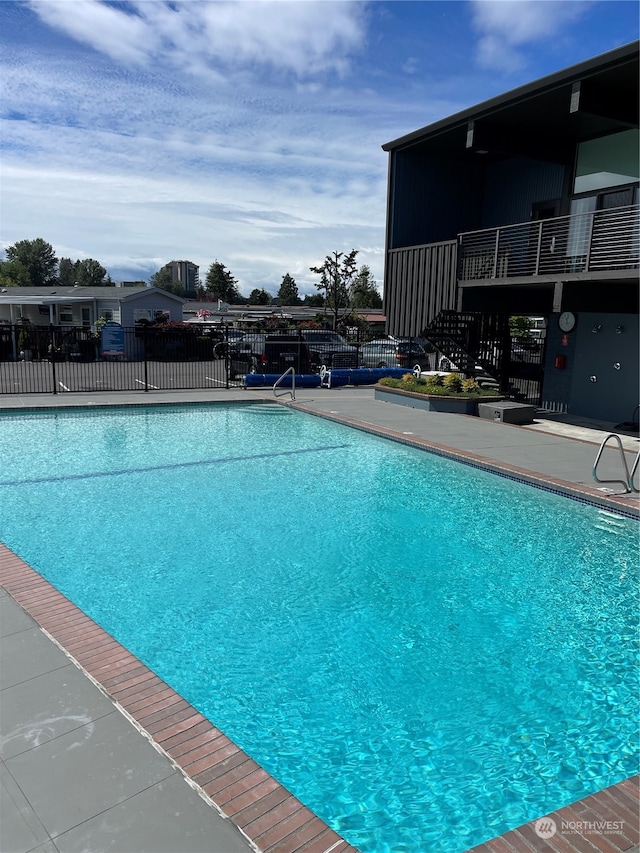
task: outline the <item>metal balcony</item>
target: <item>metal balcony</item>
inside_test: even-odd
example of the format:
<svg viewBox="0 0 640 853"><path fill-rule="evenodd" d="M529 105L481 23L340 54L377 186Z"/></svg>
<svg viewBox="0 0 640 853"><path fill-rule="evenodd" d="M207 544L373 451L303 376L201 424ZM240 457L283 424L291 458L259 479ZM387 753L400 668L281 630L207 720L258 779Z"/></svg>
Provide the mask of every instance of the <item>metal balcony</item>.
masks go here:
<svg viewBox="0 0 640 853"><path fill-rule="evenodd" d="M630 206L572 215L459 234L458 281L524 278L549 279L589 273L593 275L605 274L610 271L630 271L639 268L640 252L640 216L638 204Z"/></svg>

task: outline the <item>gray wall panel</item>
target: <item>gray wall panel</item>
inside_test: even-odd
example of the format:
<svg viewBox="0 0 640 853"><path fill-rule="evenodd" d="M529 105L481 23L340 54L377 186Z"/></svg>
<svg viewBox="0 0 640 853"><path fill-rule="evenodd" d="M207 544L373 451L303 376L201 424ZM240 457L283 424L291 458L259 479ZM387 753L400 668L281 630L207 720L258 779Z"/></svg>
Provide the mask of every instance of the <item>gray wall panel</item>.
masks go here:
<svg viewBox="0 0 640 853"><path fill-rule="evenodd" d="M388 234L391 248L429 243L452 239L460 232L480 227L482 211L482 174L467 165L445 161L427 162L417 155L406 151L393 153L393 199L392 220Z"/></svg>
<svg viewBox="0 0 640 853"><path fill-rule="evenodd" d="M534 203L560 198L562 194L565 168L561 165L527 159L517 158L495 163L487 167L481 229L528 221L531 216L531 210Z"/></svg>
<svg viewBox="0 0 640 853"><path fill-rule="evenodd" d="M385 285L385 309L387 317L387 333L397 335L419 335L441 310L455 310L457 297L456 266L457 241L449 241L433 245L416 246L406 249L388 251Z"/></svg>

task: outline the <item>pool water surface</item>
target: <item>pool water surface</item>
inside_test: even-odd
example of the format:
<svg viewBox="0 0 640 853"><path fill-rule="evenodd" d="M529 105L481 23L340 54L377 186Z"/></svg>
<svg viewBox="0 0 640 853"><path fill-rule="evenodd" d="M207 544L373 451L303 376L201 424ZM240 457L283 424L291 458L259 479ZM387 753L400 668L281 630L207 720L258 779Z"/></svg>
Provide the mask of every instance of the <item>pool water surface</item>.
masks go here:
<svg viewBox="0 0 640 853"><path fill-rule="evenodd" d="M637 522L420 451L273 405L245 405L5 416L1 433L0 539L150 667L347 840L362 851L460 851L631 775L637 768Z"/></svg>

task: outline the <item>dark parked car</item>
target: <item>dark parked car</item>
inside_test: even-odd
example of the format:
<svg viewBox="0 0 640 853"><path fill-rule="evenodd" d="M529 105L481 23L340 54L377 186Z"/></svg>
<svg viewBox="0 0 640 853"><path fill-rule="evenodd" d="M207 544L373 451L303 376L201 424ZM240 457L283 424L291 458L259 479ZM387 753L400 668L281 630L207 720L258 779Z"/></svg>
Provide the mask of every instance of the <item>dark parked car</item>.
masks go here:
<svg viewBox="0 0 640 853"><path fill-rule="evenodd" d="M282 374L293 366L297 374L307 374L312 372L310 353L306 343L297 335L267 335L264 342L264 350L257 369L259 373Z"/></svg>
<svg viewBox="0 0 640 853"><path fill-rule="evenodd" d="M229 342L229 360L230 378L233 379L242 374L264 372L263 365L265 358L265 348L266 334L254 332L244 334L241 338Z"/></svg>
<svg viewBox="0 0 640 853"><path fill-rule="evenodd" d="M360 365L366 367L400 367L405 368L409 371L419 365L421 370L431 370L431 360L429 354L422 345L411 340L378 339L365 344L360 347Z"/></svg>
<svg viewBox="0 0 640 853"><path fill-rule="evenodd" d="M233 329L227 329L224 337L215 344L214 351L215 358L225 358L227 354L227 350L230 350L237 346L238 342L242 339L244 335L241 331Z"/></svg>
<svg viewBox="0 0 640 853"><path fill-rule="evenodd" d="M239 340L229 344L229 364L230 378L233 379L240 375L258 372L258 359L252 351L250 343Z"/></svg>
<svg viewBox="0 0 640 853"><path fill-rule="evenodd" d="M329 368L358 368L358 349L351 345L337 332L321 330L307 330L303 329L301 333L308 347L313 372L318 372L323 365Z"/></svg>

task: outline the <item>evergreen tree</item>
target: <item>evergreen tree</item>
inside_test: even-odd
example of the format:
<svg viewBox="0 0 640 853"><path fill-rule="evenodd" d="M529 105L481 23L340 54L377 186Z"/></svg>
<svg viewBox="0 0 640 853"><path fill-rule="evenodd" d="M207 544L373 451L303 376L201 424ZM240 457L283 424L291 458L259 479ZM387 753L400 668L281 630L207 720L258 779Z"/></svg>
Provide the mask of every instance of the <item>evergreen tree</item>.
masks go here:
<svg viewBox="0 0 640 853"><path fill-rule="evenodd" d="M267 305L271 303L272 299L271 295L266 291L266 290L257 288L252 290L249 296L248 300L248 304L261 305Z"/></svg>
<svg viewBox="0 0 640 853"><path fill-rule="evenodd" d="M78 262L74 262L69 258L62 257L59 262L58 275L58 283L63 287L72 287L76 284L75 269L75 264Z"/></svg>
<svg viewBox="0 0 640 853"><path fill-rule="evenodd" d="M218 299L226 302L230 304L242 302L242 298L237 288L237 281L226 267L221 263L216 260L210 265L205 282L208 299Z"/></svg>
<svg viewBox="0 0 640 853"><path fill-rule="evenodd" d="M368 265L362 265L359 270L357 275L354 280L351 289L351 304L352 308L382 308L382 299L380 295L374 278Z"/></svg>
<svg viewBox="0 0 640 853"><path fill-rule="evenodd" d="M287 272L283 277L277 296L280 305L297 305L300 303L300 299L297 285L294 278Z"/></svg>

